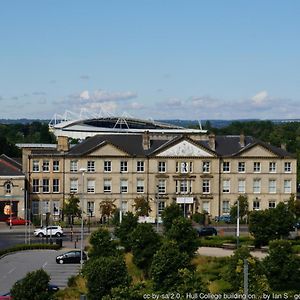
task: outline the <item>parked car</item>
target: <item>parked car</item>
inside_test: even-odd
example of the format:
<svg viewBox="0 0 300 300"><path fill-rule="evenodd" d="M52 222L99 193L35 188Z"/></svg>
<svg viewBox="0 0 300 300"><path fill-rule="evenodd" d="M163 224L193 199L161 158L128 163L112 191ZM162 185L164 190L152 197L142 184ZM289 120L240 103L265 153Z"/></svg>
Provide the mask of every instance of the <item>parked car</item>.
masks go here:
<svg viewBox="0 0 300 300"><path fill-rule="evenodd" d="M217 222L220 222L231 223L231 219L230 215L222 215L220 216L215 218L216 223Z"/></svg>
<svg viewBox="0 0 300 300"><path fill-rule="evenodd" d="M6 220L6 224L9 226L10 224L14 226L17 225L26 225L32 223L28 220L25 220L19 217L11 217L10 219L10 217Z"/></svg>
<svg viewBox="0 0 300 300"><path fill-rule="evenodd" d="M56 261L58 264L71 263L80 263L81 257L81 251L79 250L73 250L60 255L56 257ZM83 252L83 261L85 261L87 260L87 256L85 252Z"/></svg>
<svg viewBox="0 0 300 300"><path fill-rule="evenodd" d="M45 227L38 229L34 230L34 235L40 237L50 236L50 235L54 236L59 237L63 235L63 231L61 226L47 226L49 227Z"/></svg>
<svg viewBox="0 0 300 300"><path fill-rule="evenodd" d="M217 234L217 230L213 227L203 227L197 230L198 231L198 235L199 237L208 236L216 236Z"/></svg>

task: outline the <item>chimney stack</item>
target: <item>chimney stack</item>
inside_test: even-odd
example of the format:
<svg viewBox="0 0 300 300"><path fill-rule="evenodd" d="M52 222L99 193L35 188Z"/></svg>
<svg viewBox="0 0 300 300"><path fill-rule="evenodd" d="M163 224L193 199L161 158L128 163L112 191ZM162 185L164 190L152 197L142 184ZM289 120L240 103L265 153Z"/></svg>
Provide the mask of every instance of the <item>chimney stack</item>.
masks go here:
<svg viewBox="0 0 300 300"><path fill-rule="evenodd" d="M211 150L215 151L215 134L211 133L211 135L210 133L208 137L209 139L209 146L211 149Z"/></svg>
<svg viewBox="0 0 300 300"><path fill-rule="evenodd" d="M240 136L240 145L242 148L245 147L245 137L244 133L241 133Z"/></svg>
<svg viewBox="0 0 300 300"><path fill-rule="evenodd" d="M63 152L65 152L69 151L69 146L68 137L66 136L58 136L57 141L57 150Z"/></svg>
<svg viewBox="0 0 300 300"><path fill-rule="evenodd" d="M149 131L145 131L142 136L143 149L145 150L149 150L150 148L150 138Z"/></svg>
<svg viewBox="0 0 300 300"><path fill-rule="evenodd" d="M286 143L281 143L281 149L286 150Z"/></svg>

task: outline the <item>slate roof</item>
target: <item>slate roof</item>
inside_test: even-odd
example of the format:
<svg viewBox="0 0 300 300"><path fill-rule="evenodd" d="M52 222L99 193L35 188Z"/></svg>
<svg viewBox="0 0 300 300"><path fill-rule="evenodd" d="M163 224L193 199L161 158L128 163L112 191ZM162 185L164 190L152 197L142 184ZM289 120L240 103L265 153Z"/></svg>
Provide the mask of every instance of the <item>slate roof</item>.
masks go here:
<svg viewBox="0 0 300 300"><path fill-rule="evenodd" d="M10 158L4 154L3 154L1 155L0 156L0 176L20 176L24 175L21 170L22 170L22 168L21 164L17 161L11 158Z"/></svg>

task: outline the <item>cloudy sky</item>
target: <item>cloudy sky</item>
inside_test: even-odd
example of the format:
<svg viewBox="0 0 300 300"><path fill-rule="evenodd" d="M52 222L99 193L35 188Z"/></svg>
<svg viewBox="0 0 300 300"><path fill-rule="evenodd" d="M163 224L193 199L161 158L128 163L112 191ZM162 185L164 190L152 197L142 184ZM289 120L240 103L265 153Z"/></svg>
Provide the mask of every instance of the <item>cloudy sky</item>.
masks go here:
<svg viewBox="0 0 300 300"><path fill-rule="evenodd" d="M288 118L300 118L300 1L294 0L226 0L85 0L2 0L0 4L0 118L51 118L55 112L61 114L66 110L77 113L81 111L117 115L125 113L135 117L159 119L187 119Z"/></svg>

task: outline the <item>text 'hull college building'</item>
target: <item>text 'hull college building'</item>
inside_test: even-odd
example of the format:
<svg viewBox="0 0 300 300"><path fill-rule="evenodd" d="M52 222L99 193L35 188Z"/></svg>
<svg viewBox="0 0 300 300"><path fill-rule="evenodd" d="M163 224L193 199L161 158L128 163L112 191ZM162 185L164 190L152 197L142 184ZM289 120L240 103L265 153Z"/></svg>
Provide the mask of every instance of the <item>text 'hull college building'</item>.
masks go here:
<svg viewBox="0 0 300 300"><path fill-rule="evenodd" d="M250 210L260 210L274 207L281 201L286 202L292 194L296 194L296 158L282 148L278 148L247 136L218 136L202 134L179 135L173 136L146 132L142 134L115 134L95 135L72 147L68 143L68 137L58 137L58 145L23 145L23 170L30 185L29 196L32 214L44 215L49 211L55 220L60 218L65 201L73 194L77 194L83 202L85 213L98 221L100 217L100 202L107 200L113 201L116 206L121 208L123 212L134 211L134 200L137 196L149 199L152 210L150 214L153 219L168 205L174 202L184 207L187 214L206 211L213 217L229 213L231 207L236 201L239 195L247 195Z"/></svg>

